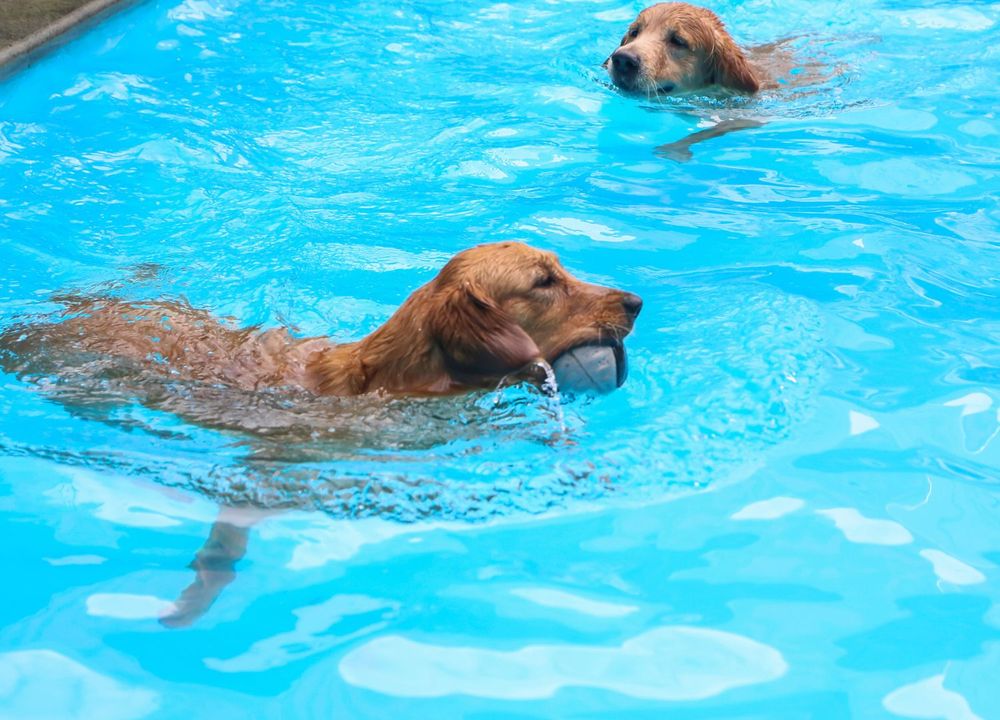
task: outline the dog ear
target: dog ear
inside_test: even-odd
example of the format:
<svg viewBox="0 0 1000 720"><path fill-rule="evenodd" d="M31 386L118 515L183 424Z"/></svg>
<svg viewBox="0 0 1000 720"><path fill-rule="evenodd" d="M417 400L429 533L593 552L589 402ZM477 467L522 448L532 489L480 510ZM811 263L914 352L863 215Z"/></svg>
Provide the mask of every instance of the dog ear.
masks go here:
<svg viewBox="0 0 1000 720"><path fill-rule="evenodd" d="M460 286L449 291L432 320L431 330L444 355L450 369L464 375L499 376L518 370L540 357L540 350L531 338L510 315L494 303L479 289L465 281Z"/></svg>
<svg viewBox="0 0 1000 720"><path fill-rule="evenodd" d="M730 42L716 46L713 56L714 64L712 80L716 84L748 94L755 94L760 88L760 81L743 52L735 43Z"/></svg>

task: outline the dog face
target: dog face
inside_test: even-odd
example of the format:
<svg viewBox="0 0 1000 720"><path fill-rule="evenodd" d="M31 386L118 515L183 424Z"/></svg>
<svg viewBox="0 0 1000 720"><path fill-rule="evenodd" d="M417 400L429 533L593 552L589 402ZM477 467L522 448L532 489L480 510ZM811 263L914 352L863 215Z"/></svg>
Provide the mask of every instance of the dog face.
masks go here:
<svg viewBox="0 0 1000 720"><path fill-rule="evenodd" d="M717 85L737 92L752 93L759 91L760 84L756 74L717 16L709 10L684 3L660 3L643 10L630 26L617 50L604 62L613 82L625 91L655 95L688 92Z"/></svg>
<svg viewBox="0 0 1000 720"><path fill-rule="evenodd" d="M515 368L537 359L553 360L571 348L586 344L619 343L631 330L642 303L636 295L579 281L563 267L555 255L518 243L501 243L476 247L459 254L448 263L435 281L435 292L447 297L445 312L437 318L438 337L446 353L465 367L475 367L487 371Z"/></svg>
<svg viewBox="0 0 1000 720"><path fill-rule="evenodd" d="M363 364L375 373L366 378L366 388L380 387L391 390L400 383L432 393L452 392L469 387L486 387L541 360L551 363L563 353L581 345L606 344L619 353L643 302L634 294L583 282L569 273L552 253L544 252L520 243L507 242L477 246L453 256L436 278L412 295L386 324L362 343ZM398 359L387 362L388 355Z"/></svg>

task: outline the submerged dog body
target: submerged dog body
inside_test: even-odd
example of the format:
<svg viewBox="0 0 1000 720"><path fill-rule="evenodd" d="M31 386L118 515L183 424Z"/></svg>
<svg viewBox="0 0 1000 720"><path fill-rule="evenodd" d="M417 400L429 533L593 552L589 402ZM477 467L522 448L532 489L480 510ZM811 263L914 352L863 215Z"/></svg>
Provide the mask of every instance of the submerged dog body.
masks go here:
<svg viewBox="0 0 1000 720"><path fill-rule="evenodd" d="M671 2L657 4L644 9L629 27L619 46L604 63L613 82L624 90L655 96L665 94L680 93L716 87L727 91L751 95L764 88L776 86L772 73L763 66L770 59L769 45L746 53L735 42L720 19L711 10L685 3Z"/></svg>
<svg viewBox="0 0 1000 720"><path fill-rule="evenodd" d="M281 445L280 463L287 462L286 441L326 437L349 443L359 422L340 422L359 406L366 432L380 432L385 422L374 410L398 403L383 396L444 395L497 386L506 376L536 378L527 370L540 361L552 362L566 353L586 345L609 345L623 363L622 344L643 304L637 295L580 281L565 270L554 255L517 243L498 243L471 248L453 257L433 280L414 292L382 326L358 342L337 344L324 337L296 338L284 329L239 329L227 326L208 313L176 300L139 303L104 298L63 300L68 308L60 321L23 323L0 332L0 368L41 383L73 409L125 398L175 414L199 425L249 431L262 449L271 449L268 437ZM263 515L250 508L222 508L206 543L192 562L195 578L160 620L169 627L188 626L205 612L235 576L235 566L247 550L248 528ZM291 415L275 417L272 404L247 402L247 394L260 401L276 395L296 406L321 405L312 412ZM230 407L234 415L259 414L247 423L219 412ZM112 392L95 377L110 381L125 392ZM270 472L247 474L266 483ZM336 396L365 396L341 403ZM408 427L406 435L421 435L420 428ZM437 411L415 418L434 421ZM303 423L307 432L301 438L294 430ZM271 388L296 392L255 393ZM364 494L377 492L367 480ZM254 457L267 468L267 455ZM370 447L368 433L360 447ZM291 504L303 502L293 494Z"/></svg>
<svg viewBox="0 0 1000 720"><path fill-rule="evenodd" d="M0 349L20 355L26 346L47 345L49 353L74 351L131 362L174 378L253 390L290 387L321 395L350 396L379 392L395 395L438 395L494 386L503 379L583 345L606 344L619 350L641 307L641 300L633 294L582 282L566 271L554 255L512 242L478 246L455 255L432 281L415 291L386 323L359 342L336 344L323 337L297 339L284 330L237 329L224 325L208 313L177 301L135 303L104 299L75 300L68 307L68 317L58 322L23 326L5 334Z"/></svg>

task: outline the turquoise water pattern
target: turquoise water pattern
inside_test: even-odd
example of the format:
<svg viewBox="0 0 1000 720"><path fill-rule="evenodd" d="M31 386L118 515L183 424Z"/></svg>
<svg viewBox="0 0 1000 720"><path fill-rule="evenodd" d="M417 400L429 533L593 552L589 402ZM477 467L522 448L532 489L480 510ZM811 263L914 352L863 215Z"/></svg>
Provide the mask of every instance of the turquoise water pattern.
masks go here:
<svg viewBox="0 0 1000 720"><path fill-rule="evenodd" d="M616 2L366 3L343 7L304 0L151 0L118 15L0 85L0 330L55 312L60 293L104 293L136 300L179 297L239 322L353 340L376 327L456 251L480 242L517 239L554 252L581 278L638 292L646 304L628 345L630 380L612 395L561 401L522 387L452 399L362 404L209 392L192 396L220 431L147 406L103 379L0 373L0 551L7 590L0 606L0 717L159 719L209 716L414 718L999 717L1000 617L1000 117L1000 5L981 3L801 0L709 2L744 45L781 40L829 70L819 83L746 100L632 98L614 91L600 66L641 4ZM196 576L187 565L210 536L209 548L248 546L235 571L199 556L219 599L169 628L159 622ZM727 117L763 123L696 145L683 163L656 150ZM221 503L250 505L215 523Z"/></svg>

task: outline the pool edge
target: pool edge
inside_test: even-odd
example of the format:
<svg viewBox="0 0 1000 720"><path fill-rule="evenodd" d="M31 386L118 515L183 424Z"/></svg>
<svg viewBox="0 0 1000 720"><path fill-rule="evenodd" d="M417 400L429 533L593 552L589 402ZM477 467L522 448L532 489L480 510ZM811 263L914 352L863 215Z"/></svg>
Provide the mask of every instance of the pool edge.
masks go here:
<svg viewBox="0 0 1000 720"><path fill-rule="evenodd" d="M144 0L92 0L58 19L0 50L0 82L31 65L47 53L70 41L89 27L118 12L138 4Z"/></svg>

